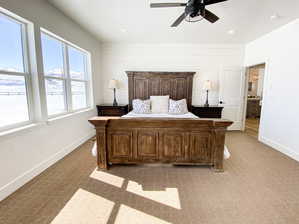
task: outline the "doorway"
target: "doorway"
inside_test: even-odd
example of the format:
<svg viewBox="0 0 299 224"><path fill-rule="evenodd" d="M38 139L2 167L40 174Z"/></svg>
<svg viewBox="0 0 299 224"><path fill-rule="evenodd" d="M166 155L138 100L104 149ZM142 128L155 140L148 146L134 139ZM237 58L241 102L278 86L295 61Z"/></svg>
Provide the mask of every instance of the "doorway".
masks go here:
<svg viewBox="0 0 299 224"><path fill-rule="evenodd" d="M264 86L265 68L265 64L261 64L253 66L252 66L247 69L246 93L246 97L245 101L246 103L245 122L244 129L245 133L253 137L258 138L259 132L261 112L262 106Z"/></svg>

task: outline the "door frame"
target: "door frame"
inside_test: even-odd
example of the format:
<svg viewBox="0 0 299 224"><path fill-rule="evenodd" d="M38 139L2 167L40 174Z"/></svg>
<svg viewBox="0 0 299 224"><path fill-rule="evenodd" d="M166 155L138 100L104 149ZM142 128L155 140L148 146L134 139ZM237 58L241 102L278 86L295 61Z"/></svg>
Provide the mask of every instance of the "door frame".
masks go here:
<svg viewBox="0 0 299 224"><path fill-rule="evenodd" d="M266 61L259 63L245 66L245 78L244 99L243 114L243 118L242 131L244 132L245 130L246 118L248 95L249 76L249 72L250 68L262 65L265 65L264 77L263 86L263 98L261 106L261 110L259 126L258 135L258 140L262 139L261 138L261 122L263 118L263 112L264 102L265 96L266 82L268 79L268 68L269 62L268 60L264 60Z"/></svg>

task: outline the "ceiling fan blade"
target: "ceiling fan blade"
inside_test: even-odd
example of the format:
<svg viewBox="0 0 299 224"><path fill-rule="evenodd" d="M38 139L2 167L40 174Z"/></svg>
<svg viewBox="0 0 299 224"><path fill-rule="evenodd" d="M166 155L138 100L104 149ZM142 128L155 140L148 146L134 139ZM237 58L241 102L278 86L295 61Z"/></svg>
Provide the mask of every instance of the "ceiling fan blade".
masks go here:
<svg viewBox="0 0 299 224"><path fill-rule="evenodd" d="M204 3L205 5L209 5L218 3L223 2L228 0L205 0Z"/></svg>
<svg viewBox="0 0 299 224"><path fill-rule="evenodd" d="M219 20L219 17L218 17L214 14L208 10L206 8L205 11L204 18L209 21L209 22L214 23L218 20Z"/></svg>
<svg viewBox="0 0 299 224"><path fill-rule="evenodd" d="M151 8L155 8L168 7L182 7L188 5L185 3L151 3L150 6Z"/></svg>
<svg viewBox="0 0 299 224"><path fill-rule="evenodd" d="M177 27L185 18L186 17L185 12L170 26L173 27Z"/></svg>

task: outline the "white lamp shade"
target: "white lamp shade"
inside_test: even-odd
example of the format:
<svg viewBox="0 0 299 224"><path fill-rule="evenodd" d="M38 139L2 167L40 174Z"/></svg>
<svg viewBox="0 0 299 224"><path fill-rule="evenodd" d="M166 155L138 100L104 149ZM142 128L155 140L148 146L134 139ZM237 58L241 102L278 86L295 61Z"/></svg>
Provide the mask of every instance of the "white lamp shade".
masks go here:
<svg viewBox="0 0 299 224"><path fill-rule="evenodd" d="M212 88L212 82L210 80L206 80L204 83L203 88L205 90L211 90Z"/></svg>
<svg viewBox="0 0 299 224"><path fill-rule="evenodd" d="M119 88L118 81L113 79L111 81L110 79L109 86L108 88L111 89L118 89Z"/></svg>

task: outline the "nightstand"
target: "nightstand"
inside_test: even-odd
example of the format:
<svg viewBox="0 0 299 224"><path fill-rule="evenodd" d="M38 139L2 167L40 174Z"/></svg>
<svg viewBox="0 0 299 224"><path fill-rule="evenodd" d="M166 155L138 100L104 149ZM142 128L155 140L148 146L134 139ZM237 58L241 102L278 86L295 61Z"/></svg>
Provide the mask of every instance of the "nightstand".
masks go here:
<svg viewBox="0 0 299 224"><path fill-rule="evenodd" d="M197 116L201 118L220 118L222 117L222 113L223 107L219 106L211 106L207 107L199 105L200 106L194 105L192 105L192 109L191 112Z"/></svg>
<svg viewBox="0 0 299 224"><path fill-rule="evenodd" d="M122 116L128 113L128 105L120 105L116 106L108 105L102 104L104 105L97 105L98 115L99 116Z"/></svg>

